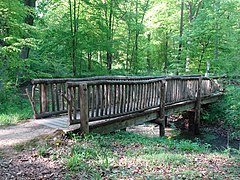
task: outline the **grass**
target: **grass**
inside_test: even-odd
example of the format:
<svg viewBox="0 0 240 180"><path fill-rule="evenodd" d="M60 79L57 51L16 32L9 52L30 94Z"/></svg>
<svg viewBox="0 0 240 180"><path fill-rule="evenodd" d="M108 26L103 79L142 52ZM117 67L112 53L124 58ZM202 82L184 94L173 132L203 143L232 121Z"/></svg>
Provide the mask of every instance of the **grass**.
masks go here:
<svg viewBox="0 0 240 180"><path fill-rule="evenodd" d="M8 125L15 124L21 121L29 118L32 116L32 112L30 104L28 101L29 100L25 97L24 97L18 93L14 92L11 92L12 94L6 97L2 98L0 97L1 102L0 105L0 126L3 125Z"/></svg>
<svg viewBox="0 0 240 180"><path fill-rule="evenodd" d="M206 179L213 178L218 179L233 178L237 178L239 173L239 150L229 157L229 153L219 152L211 152L210 145L193 142L189 140L175 140L171 138L145 137L144 136L125 132L118 132L105 135L101 135L91 134L87 135L83 138L78 138L71 149L71 152L64 158L67 168L73 173L80 173L87 179L100 179L104 177L110 179L126 179L130 178L139 179L199 179L205 178Z"/></svg>

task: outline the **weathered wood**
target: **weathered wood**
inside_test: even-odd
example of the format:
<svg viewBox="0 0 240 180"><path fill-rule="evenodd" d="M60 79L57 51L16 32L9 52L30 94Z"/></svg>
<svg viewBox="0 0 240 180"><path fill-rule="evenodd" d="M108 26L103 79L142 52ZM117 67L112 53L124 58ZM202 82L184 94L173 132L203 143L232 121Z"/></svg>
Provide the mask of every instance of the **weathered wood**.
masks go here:
<svg viewBox="0 0 240 180"><path fill-rule="evenodd" d="M40 95L41 99L40 104L41 102L41 112L48 112L48 86L45 84L41 84L41 88L40 88L41 90Z"/></svg>
<svg viewBox="0 0 240 180"><path fill-rule="evenodd" d="M201 103L201 97L202 81L202 77L200 77L198 81L197 95L196 100L195 110L196 112L195 111L194 124L194 134L200 134L200 119Z"/></svg>
<svg viewBox="0 0 240 180"><path fill-rule="evenodd" d="M51 97L51 101L52 111L55 111L55 104L54 91L54 84L51 84L50 87Z"/></svg>
<svg viewBox="0 0 240 180"><path fill-rule="evenodd" d="M159 113L158 113L156 108L150 111L146 111L146 112L132 114L115 118L107 120L108 121L100 121L99 123L95 123L90 126L90 131L96 133L102 133L102 134L111 132L116 130L123 129L130 126L135 125L143 124L145 122L153 120L157 118Z"/></svg>
<svg viewBox="0 0 240 180"><path fill-rule="evenodd" d="M48 112L44 112L40 114L36 114L35 117L35 119L39 119L53 116L61 114L64 114L68 112L68 110L62 110L62 111Z"/></svg>
<svg viewBox="0 0 240 180"><path fill-rule="evenodd" d="M80 103L80 122L81 124L80 128L81 132L86 133L90 132L89 131L89 114L88 99L88 95L87 84L80 84L79 87L79 93L80 93L79 95L81 100Z"/></svg>
<svg viewBox="0 0 240 180"><path fill-rule="evenodd" d="M164 80L161 81L160 96L160 105L159 114L159 118L161 121L161 123L159 125L159 131L160 129L159 134L160 136L164 136L165 134L165 119L164 121L165 115L165 87L166 81Z"/></svg>
<svg viewBox="0 0 240 180"><path fill-rule="evenodd" d="M58 88L58 84L56 84L56 90L55 94L56 98L56 103L57 111L61 110L60 109L59 100L59 91L58 93L59 89Z"/></svg>
<svg viewBox="0 0 240 180"><path fill-rule="evenodd" d="M70 103L73 106L64 107L65 105L66 99L59 97L59 88L61 93L65 93L65 82L67 86L77 90L82 81L88 86L88 101L90 113L88 117L89 121L104 120L111 118L117 118L121 116L127 116L144 112L143 115L143 117L146 111L161 105L162 100L160 95L161 93L161 82L164 77L142 78L121 78L110 77L102 78L85 78L75 79L71 82L61 80L55 82L50 80L48 81L44 81L40 84L36 84L36 86L40 87L40 102L42 102L42 95L43 89L42 85L45 84L50 88L47 91L47 100L52 106L51 110L57 112L53 113L48 113L42 112L44 104L40 103L40 112L38 115L43 116L56 114L57 115L64 112L60 110L68 109L69 117L72 124L78 123L80 118L76 116L81 102L80 92L78 92L76 96L71 98L73 101L77 102L77 107L74 106L74 102ZM183 110L195 108L197 104L196 101L197 97L196 93L198 89L197 83L200 75L195 76L171 77L166 77L165 92L164 96L166 104L164 105L165 109L165 115L166 115ZM218 96L212 97L213 93L219 92L219 84L214 81L216 80L206 80L202 83L202 87L200 94L202 101L201 103L206 103L214 101L218 99ZM69 92L72 96L74 94L74 90ZM165 124L160 128L164 129ZM54 83L56 84L56 88L54 88ZM210 85L212 88L208 89ZM159 119L160 117L160 110L159 112ZM159 120L162 121L163 118Z"/></svg>

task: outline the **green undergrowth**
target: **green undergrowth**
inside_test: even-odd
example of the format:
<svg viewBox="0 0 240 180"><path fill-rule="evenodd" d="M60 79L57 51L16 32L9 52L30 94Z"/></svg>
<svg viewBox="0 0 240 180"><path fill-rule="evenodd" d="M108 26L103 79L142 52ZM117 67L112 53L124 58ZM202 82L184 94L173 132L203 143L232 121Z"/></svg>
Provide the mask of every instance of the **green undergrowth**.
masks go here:
<svg viewBox="0 0 240 180"><path fill-rule="evenodd" d="M25 96L20 92L19 92L15 89L10 89L6 90L0 90L0 125L7 125L14 124L20 121L31 117L32 116L32 112L30 104L28 101L27 97Z"/></svg>
<svg viewBox="0 0 240 180"><path fill-rule="evenodd" d="M146 137L144 136L126 132L118 132L105 135L89 134L82 138L75 136L72 138L76 141L72 147L70 153L64 158L67 168L74 174L82 174L85 179L102 179L103 177L111 179L126 179L130 178L139 179L181 179L224 178L233 178L238 177L239 153L237 150L234 155L229 156L229 153L221 153L212 151L209 144L202 144L199 142L195 142L188 140L176 140L172 138Z"/></svg>
<svg viewBox="0 0 240 180"><path fill-rule="evenodd" d="M221 101L217 102L218 103L210 104L202 113L202 120L208 123L215 125L221 124L223 121L225 128L229 131L231 139L232 138L240 138L240 87L238 86L232 85L228 85L224 96Z"/></svg>

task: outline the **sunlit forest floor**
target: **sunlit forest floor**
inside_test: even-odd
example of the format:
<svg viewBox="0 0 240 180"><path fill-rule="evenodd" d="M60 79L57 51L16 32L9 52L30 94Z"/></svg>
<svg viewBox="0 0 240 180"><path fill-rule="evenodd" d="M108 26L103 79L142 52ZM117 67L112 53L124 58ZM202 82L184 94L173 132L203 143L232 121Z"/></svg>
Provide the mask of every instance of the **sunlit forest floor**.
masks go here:
<svg viewBox="0 0 240 180"><path fill-rule="evenodd" d="M199 137L187 136L175 122L171 128L167 128L166 137L162 138L158 137L158 128L153 124L147 124L128 128L127 132L121 131L104 135L94 134L88 134L83 137L73 134L66 134L62 131L58 130L51 134L41 136L23 144L14 145L12 153L0 153L0 164L1 168L0 173L0 179L17 178L52 179L150 179L236 179L240 178L239 174L240 160L239 149L236 149L238 141L234 141L233 147L226 148L226 135L220 127L205 126L202 130L202 134Z"/></svg>

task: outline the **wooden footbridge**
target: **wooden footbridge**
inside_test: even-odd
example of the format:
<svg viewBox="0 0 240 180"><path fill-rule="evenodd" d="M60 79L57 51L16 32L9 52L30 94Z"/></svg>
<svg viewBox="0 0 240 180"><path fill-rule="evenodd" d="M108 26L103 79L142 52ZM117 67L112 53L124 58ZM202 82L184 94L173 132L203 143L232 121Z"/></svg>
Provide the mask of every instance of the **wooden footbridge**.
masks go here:
<svg viewBox="0 0 240 180"><path fill-rule="evenodd" d="M50 121L67 119L68 125L79 124L79 131L84 133L89 132L105 133L125 128L129 126L142 124L148 121L154 122L158 124L160 128L160 135L164 135L165 121L166 117L174 113L190 110L194 113L190 122L190 128L195 134L199 133L201 105L208 104L217 101L223 94L221 85L222 77L203 77L199 75L192 75L190 76L147 76L143 77L123 76L110 76L86 78L43 79L34 79L32 82L32 92L28 94L34 114L35 119L47 118Z"/></svg>

